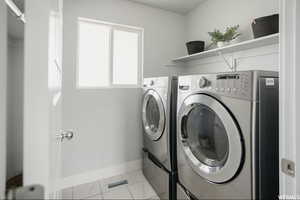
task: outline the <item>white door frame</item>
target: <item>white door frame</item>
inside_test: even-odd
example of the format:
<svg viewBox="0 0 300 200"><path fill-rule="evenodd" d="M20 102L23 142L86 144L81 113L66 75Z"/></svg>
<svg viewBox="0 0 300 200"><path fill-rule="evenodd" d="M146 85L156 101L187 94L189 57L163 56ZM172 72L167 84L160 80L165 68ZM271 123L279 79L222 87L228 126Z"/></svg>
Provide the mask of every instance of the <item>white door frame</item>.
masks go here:
<svg viewBox="0 0 300 200"><path fill-rule="evenodd" d="M7 76L7 25L6 27L7 21L7 10L6 5L4 1L0 1L0 199L4 198L5 191L6 175L6 90L7 84L6 82Z"/></svg>
<svg viewBox="0 0 300 200"><path fill-rule="evenodd" d="M40 184L44 186L46 190L45 193L49 194L50 178L50 136L49 131L50 123L50 95L48 89L49 40L49 20L51 4L51 0L26 0L25 8L26 18L24 45L24 129L24 153L23 166L24 186L35 184Z"/></svg>
<svg viewBox="0 0 300 200"><path fill-rule="evenodd" d="M60 152L58 146L62 143L56 138L60 131L61 125L61 78L61 68L62 52L61 50L62 46L62 15L62 0L26 0L25 9L26 19L24 44L25 48L24 85L24 171L24 186L35 184L39 184L45 187L45 199L56 198L55 194L56 190L57 180L59 175L60 165L59 155L53 155Z"/></svg>
<svg viewBox="0 0 300 200"><path fill-rule="evenodd" d="M300 140L300 67L300 0L280 0L281 13L280 18L281 18L280 53L280 163L283 158L295 162L295 177L291 177L280 171L280 195L283 195L282 198L285 199L284 195L294 195L300 195L300 145L298 144ZM293 196L292 198L297 198Z"/></svg>

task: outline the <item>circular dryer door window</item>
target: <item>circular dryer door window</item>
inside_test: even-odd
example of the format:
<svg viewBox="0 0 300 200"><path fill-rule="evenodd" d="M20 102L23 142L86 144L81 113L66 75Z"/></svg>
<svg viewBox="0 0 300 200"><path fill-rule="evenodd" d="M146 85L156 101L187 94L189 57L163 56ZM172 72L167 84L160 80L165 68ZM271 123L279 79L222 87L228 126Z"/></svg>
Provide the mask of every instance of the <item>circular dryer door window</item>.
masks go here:
<svg viewBox="0 0 300 200"><path fill-rule="evenodd" d="M157 140L162 136L165 126L165 115L164 106L161 98L158 93L153 90L149 90L144 97L143 108L143 121L144 129L148 136L151 140Z"/></svg>
<svg viewBox="0 0 300 200"><path fill-rule="evenodd" d="M189 97L185 100L180 110L179 117L179 133L182 148L185 154L187 160L191 167L201 176L212 182L219 183L227 182L234 177L240 167L242 159L242 144L238 127L231 115L223 105L217 100L207 95L201 94L197 94Z"/></svg>
<svg viewBox="0 0 300 200"><path fill-rule="evenodd" d="M200 105L195 105L185 117L184 122L183 134L187 136L186 141L192 152L198 160L207 165L213 167L223 167L228 157L229 147L229 143L225 127L216 113L212 109L202 104L198 104Z"/></svg>

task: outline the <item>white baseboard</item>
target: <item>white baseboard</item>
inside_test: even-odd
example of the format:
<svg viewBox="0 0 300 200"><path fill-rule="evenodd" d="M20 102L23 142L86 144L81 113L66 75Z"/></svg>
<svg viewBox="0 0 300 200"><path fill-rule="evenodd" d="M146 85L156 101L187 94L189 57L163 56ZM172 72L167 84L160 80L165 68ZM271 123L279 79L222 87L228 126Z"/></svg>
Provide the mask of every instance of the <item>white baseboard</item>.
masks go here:
<svg viewBox="0 0 300 200"><path fill-rule="evenodd" d="M71 187L86 183L93 182L98 180L107 178L123 174L128 172L142 169L142 160L136 160L134 161L133 161L110 167L93 171L91 171L84 173L68 177L62 178L58 186L60 190Z"/></svg>

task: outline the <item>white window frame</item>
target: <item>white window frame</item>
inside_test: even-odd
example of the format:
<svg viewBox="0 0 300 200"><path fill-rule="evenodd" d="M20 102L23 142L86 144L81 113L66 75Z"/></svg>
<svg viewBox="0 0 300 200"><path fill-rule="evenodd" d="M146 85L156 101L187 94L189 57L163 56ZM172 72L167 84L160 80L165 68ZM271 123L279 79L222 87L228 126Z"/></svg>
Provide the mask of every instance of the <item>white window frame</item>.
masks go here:
<svg viewBox="0 0 300 200"><path fill-rule="evenodd" d="M122 88L141 88L142 86L143 75L144 55L144 30L143 28L125 25L113 23L80 17L77 21L77 42L76 69L76 89L82 89L86 90L91 89L101 89ZM110 59L109 64L110 70L109 85L107 86L94 86L89 87L85 86L80 86L79 83L79 30L79 24L80 22L84 22L93 23L101 25L108 26L110 29ZM114 38L114 30L123 31L134 33L138 34L138 67L137 80L137 84L114 84L113 81L113 71L114 73L113 64L113 60L114 44L113 46Z"/></svg>

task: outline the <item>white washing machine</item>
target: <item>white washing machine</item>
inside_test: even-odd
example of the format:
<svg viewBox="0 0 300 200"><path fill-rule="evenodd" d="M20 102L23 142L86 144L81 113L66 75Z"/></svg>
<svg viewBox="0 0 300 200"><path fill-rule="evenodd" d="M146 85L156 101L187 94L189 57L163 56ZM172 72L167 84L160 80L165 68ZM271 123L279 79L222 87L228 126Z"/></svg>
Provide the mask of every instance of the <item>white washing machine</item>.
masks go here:
<svg viewBox="0 0 300 200"><path fill-rule="evenodd" d="M261 71L247 71L243 72L210 74L178 77L177 148L179 182L192 194L198 199L277 199L279 188L278 118L278 84L278 73Z"/></svg>
<svg viewBox="0 0 300 200"><path fill-rule="evenodd" d="M177 77L158 77L156 78L148 78L144 79L143 92L142 118L144 133L143 131L144 157L143 171L145 176L153 187L158 195L162 199L169 199L170 197L171 178L170 178L175 161L174 156L172 153L176 147L176 128L173 127L171 123L172 113L176 114L176 109L174 110L172 105L176 106L176 102L172 101L173 97L177 97ZM173 120L177 120L173 116Z"/></svg>

